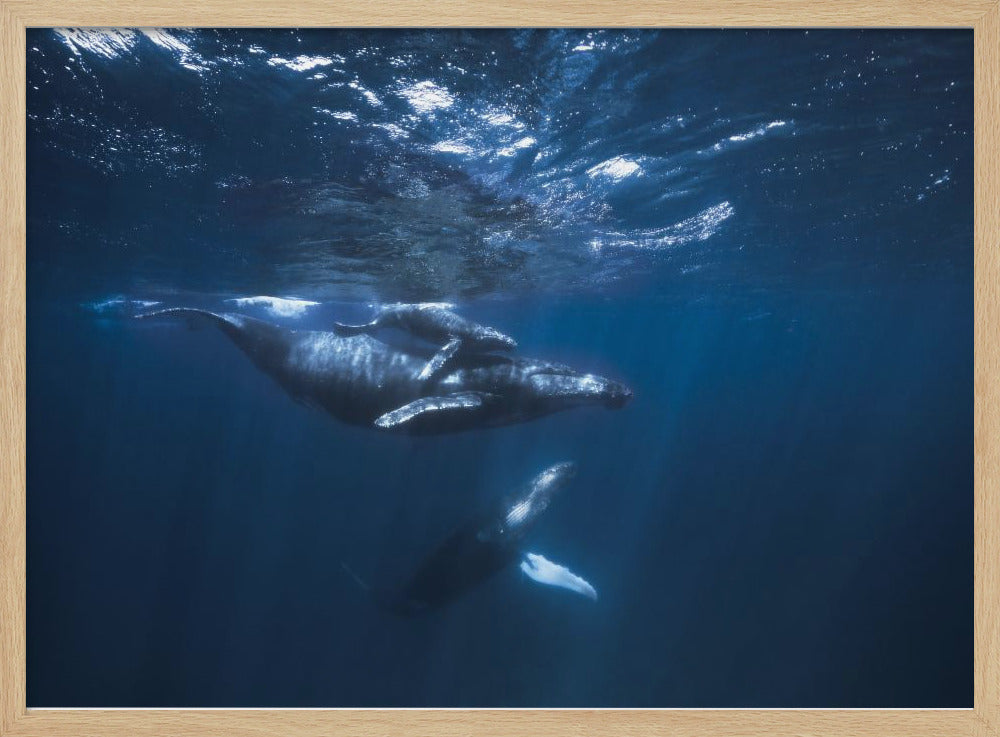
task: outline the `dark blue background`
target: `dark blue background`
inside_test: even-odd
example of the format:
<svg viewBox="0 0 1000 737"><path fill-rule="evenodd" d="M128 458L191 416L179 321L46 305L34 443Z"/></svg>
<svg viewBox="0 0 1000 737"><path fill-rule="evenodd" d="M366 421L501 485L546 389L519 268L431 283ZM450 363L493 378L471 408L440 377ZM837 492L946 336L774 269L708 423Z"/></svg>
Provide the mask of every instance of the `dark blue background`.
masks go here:
<svg viewBox="0 0 1000 737"><path fill-rule="evenodd" d="M972 36L966 31L379 32L171 31L172 49L140 34L109 39L30 30L28 47L28 706L796 706L965 707L972 703ZM636 394L624 411L578 410L522 426L413 440L348 427L293 402L216 331L132 322L118 311L92 307L112 296L220 306L224 298L256 294L292 295L324 303L287 324L323 328L379 299L453 299L465 313L518 337L521 351L624 379ZM580 474L542 520L529 547L581 573L600 591L598 603L528 582L512 567L442 612L406 621L378 611L341 570L342 560L373 581L395 581L459 521L552 462L576 459ZM431 81L453 101L426 111L406 97L419 81ZM621 155L640 170L616 180L592 170ZM282 63L300 55L330 61L302 71ZM502 112L517 124L491 124L484 116Z"/></svg>

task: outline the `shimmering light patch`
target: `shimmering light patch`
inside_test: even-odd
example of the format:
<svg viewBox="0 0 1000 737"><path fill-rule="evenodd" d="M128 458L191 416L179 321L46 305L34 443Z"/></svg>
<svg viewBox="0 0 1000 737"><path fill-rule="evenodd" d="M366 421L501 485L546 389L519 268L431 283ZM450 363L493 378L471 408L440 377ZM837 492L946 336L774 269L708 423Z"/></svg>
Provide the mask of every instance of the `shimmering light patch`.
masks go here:
<svg viewBox="0 0 1000 737"><path fill-rule="evenodd" d="M173 175L198 168L201 164L201 150L182 137L161 128L143 129L120 128L107 125L106 121L91 113L75 113L58 106L44 120L48 126L58 126L71 131L78 144L64 149L67 155L99 170L109 173L119 173L138 169L146 171L157 170Z"/></svg>
<svg viewBox="0 0 1000 737"><path fill-rule="evenodd" d="M517 152L517 151L534 145L537 143L536 139L530 136L523 137L509 146L500 149L496 152L500 156L507 157L514 156Z"/></svg>
<svg viewBox="0 0 1000 737"><path fill-rule="evenodd" d="M950 170L946 170L939 176L932 174L931 177L935 179L932 183L924 187L916 196L916 201L922 201L932 194L936 191L941 189L951 181Z"/></svg>
<svg viewBox="0 0 1000 737"><path fill-rule="evenodd" d="M619 248L632 248L656 250L709 239L717 232L721 223L733 216L735 211L729 202L725 201L702 211L696 215L664 228L641 230L631 234L615 233L607 233L604 237L592 239L588 244L595 253L606 247Z"/></svg>
<svg viewBox="0 0 1000 737"><path fill-rule="evenodd" d="M282 317L300 317L310 308L318 305L318 302L292 298L286 298L267 296L255 296L251 297L237 298L226 300L241 307L248 306L263 306L274 315Z"/></svg>
<svg viewBox="0 0 1000 737"><path fill-rule="evenodd" d="M514 116L509 113L500 111L490 111L479 116L486 122L491 125L499 127L508 127L517 130L523 130L524 124L517 120Z"/></svg>
<svg viewBox="0 0 1000 737"><path fill-rule="evenodd" d="M587 32L584 37L573 46L570 50L575 53L596 51L602 51L608 48L608 41L602 38L603 34L600 32ZM573 43L571 40L569 43Z"/></svg>
<svg viewBox="0 0 1000 737"><path fill-rule="evenodd" d="M587 170L587 173L591 178L602 177L609 179L614 182L618 182L628 177L642 174L642 168L638 162L621 156L618 156L594 166Z"/></svg>
<svg viewBox="0 0 1000 737"><path fill-rule="evenodd" d="M131 50L135 43L137 37L134 31L127 29L95 29L57 28L53 31L61 38L75 55L80 56L82 50L93 53L108 59L114 59Z"/></svg>
<svg viewBox="0 0 1000 737"><path fill-rule="evenodd" d="M399 197L409 199L424 199L431 195L431 187L424 181L418 177L412 177L406 181L405 185L398 189L396 193Z"/></svg>
<svg viewBox="0 0 1000 737"><path fill-rule="evenodd" d="M591 584L565 567L548 560L542 555L528 552L520 564L520 569L530 578L539 583L566 589L580 594L595 601L598 597L596 590Z"/></svg>
<svg viewBox="0 0 1000 737"><path fill-rule="evenodd" d="M188 45L168 32L161 29L142 29L140 32L157 45L170 50L183 53L190 53L191 49Z"/></svg>
<svg viewBox="0 0 1000 737"><path fill-rule="evenodd" d="M435 151L445 153L451 153L465 155L473 154L473 149L469 146L463 143L455 141L442 141L435 144L430 148Z"/></svg>
<svg viewBox="0 0 1000 737"><path fill-rule="evenodd" d="M673 227L677 232L689 234L696 240L703 241L714 235L719 224L734 215L734 210L730 202L726 201L705 210L693 217L678 223Z"/></svg>
<svg viewBox="0 0 1000 737"><path fill-rule="evenodd" d="M423 81L400 89L398 94L406 100L416 112L424 114L432 113L437 110L451 107L455 101L454 96L446 89L431 81Z"/></svg>
<svg viewBox="0 0 1000 737"><path fill-rule="evenodd" d="M319 67L331 66L335 63L344 61L343 57L334 58L322 56L310 56L300 55L292 59L287 59L276 56L270 58L267 62L269 66L281 66L299 72L304 72Z"/></svg>
<svg viewBox="0 0 1000 737"><path fill-rule="evenodd" d="M719 151L726 147L728 144L745 142L765 135L770 130L788 125L787 121L777 120L761 126L741 134L733 135L713 145L712 150Z"/></svg>
<svg viewBox="0 0 1000 737"><path fill-rule="evenodd" d="M410 134L407 131L395 124L389 123L373 123L372 127L385 131L392 139L403 139L408 138Z"/></svg>
<svg viewBox="0 0 1000 737"><path fill-rule="evenodd" d="M368 103L375 107L381 107L383 104L379 97L358 82L355 81L348 84L348 87L360 93Z"/></svg>
<svg viewBox="0 0 1000 737"><path fill-rule="evenodd" d="M193 71L205 71L209 66L202 57L193 51L188 44L163 29L142 29L141 33L155 44L176 54L180 64L184 67Z"/></svg>
<svg viewBox="0 0 1000 737"><path fill-rule="evenodd" d="M348 111L334 111L324 108L313 108L318 112L326 114L335 119L345 121L354 122L358 122L358 117L355 113Z"/></svg>
<svg viewBox="0 0 1000 737"><path fill-rule="evenodd" d="M113 59L132 51L141 34L158 46L175 54L181 66L196 71L202 71L208 68L208 64L183 41L164 29L142 29L138 32L128 29L69 29L63 28L54 30L77 56L84 50L107 59Z"/></svg>

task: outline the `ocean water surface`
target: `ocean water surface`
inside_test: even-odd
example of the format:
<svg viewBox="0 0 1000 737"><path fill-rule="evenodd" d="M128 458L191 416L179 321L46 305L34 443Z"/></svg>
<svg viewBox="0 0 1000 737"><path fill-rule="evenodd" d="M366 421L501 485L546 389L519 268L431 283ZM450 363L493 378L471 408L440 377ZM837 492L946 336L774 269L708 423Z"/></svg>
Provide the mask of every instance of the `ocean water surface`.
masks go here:
<svg viewBox="0 0 1000 737"><path fill-rule="evenodd" d="M970 707L972 703L973 245L972 31L559 30L459 31L29 29L27 46L28 280L28 706ZM215 329L132 318L141 312L182 305L243 313L296 329L330 330L336 321L364 322L381 303L447 301L461 314L518 338L518 351L623 381L635 394L624 409L582 408L504 427L417 438L351 426L293 400ZM578 474L535 527L525 548L569 568L596 589L596 599L536 583L514 563L443 609L407 619L379 609L341 565L374 583L399 581L458 524L554 462L575 460Z"/></svg>

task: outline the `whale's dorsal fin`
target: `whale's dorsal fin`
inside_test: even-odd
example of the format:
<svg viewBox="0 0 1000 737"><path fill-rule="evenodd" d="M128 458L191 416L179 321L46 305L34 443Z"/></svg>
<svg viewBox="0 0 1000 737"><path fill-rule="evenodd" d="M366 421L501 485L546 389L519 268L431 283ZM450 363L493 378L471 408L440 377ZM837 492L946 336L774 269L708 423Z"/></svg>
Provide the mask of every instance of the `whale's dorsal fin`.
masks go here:
<svg viewBox="0 0 1000 737"><path fill-rule="evenodd" d="M420 373L418 378L422 380L428 380L432 378L443 371L447 365L461 348L463 344L462 338L454 338L447 343L429 360Z"/></svg>
<svg viewBox="0 0 1000 737"><path fill-rule="evenodd" d="M398 427L412 421L416 418L432 413L462 412L476 409L483 406L487 400L492 399L494 395L481 392L461 392L453 394L420 398L385 414L376 419L374 424L378 427L386 429Z"/></svg>

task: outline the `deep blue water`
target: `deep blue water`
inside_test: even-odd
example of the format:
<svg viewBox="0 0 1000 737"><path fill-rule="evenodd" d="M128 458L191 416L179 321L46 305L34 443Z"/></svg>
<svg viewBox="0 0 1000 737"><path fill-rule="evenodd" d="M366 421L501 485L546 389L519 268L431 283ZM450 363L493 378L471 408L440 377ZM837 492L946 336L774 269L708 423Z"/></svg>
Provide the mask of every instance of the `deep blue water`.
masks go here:
<svg viewBox="0 0 1000 737"><path fill-rule="evenodd" d="M28 706L793 706L970 707L972 702L973 293L972 288L972 31L462 31L28 31ZM262 304L243 311L290 326L328 329L334 320L363 319L371 302L451 300L461 313L518 337L520 351L626 381L636 396L624 410L581 409L510 427L417 439L351 427L293 401L216 330L130 320L131 300L232 309L224 300L261 294L299 299L300 314L274 315ZM550 464L575 459L580 473L541 520L527 546L569 567L597 587L598 602L528 581L513 565L447 608L408 620L380 611L341 569L342 560L372 582L399 580L457 524Z"/></svg>

